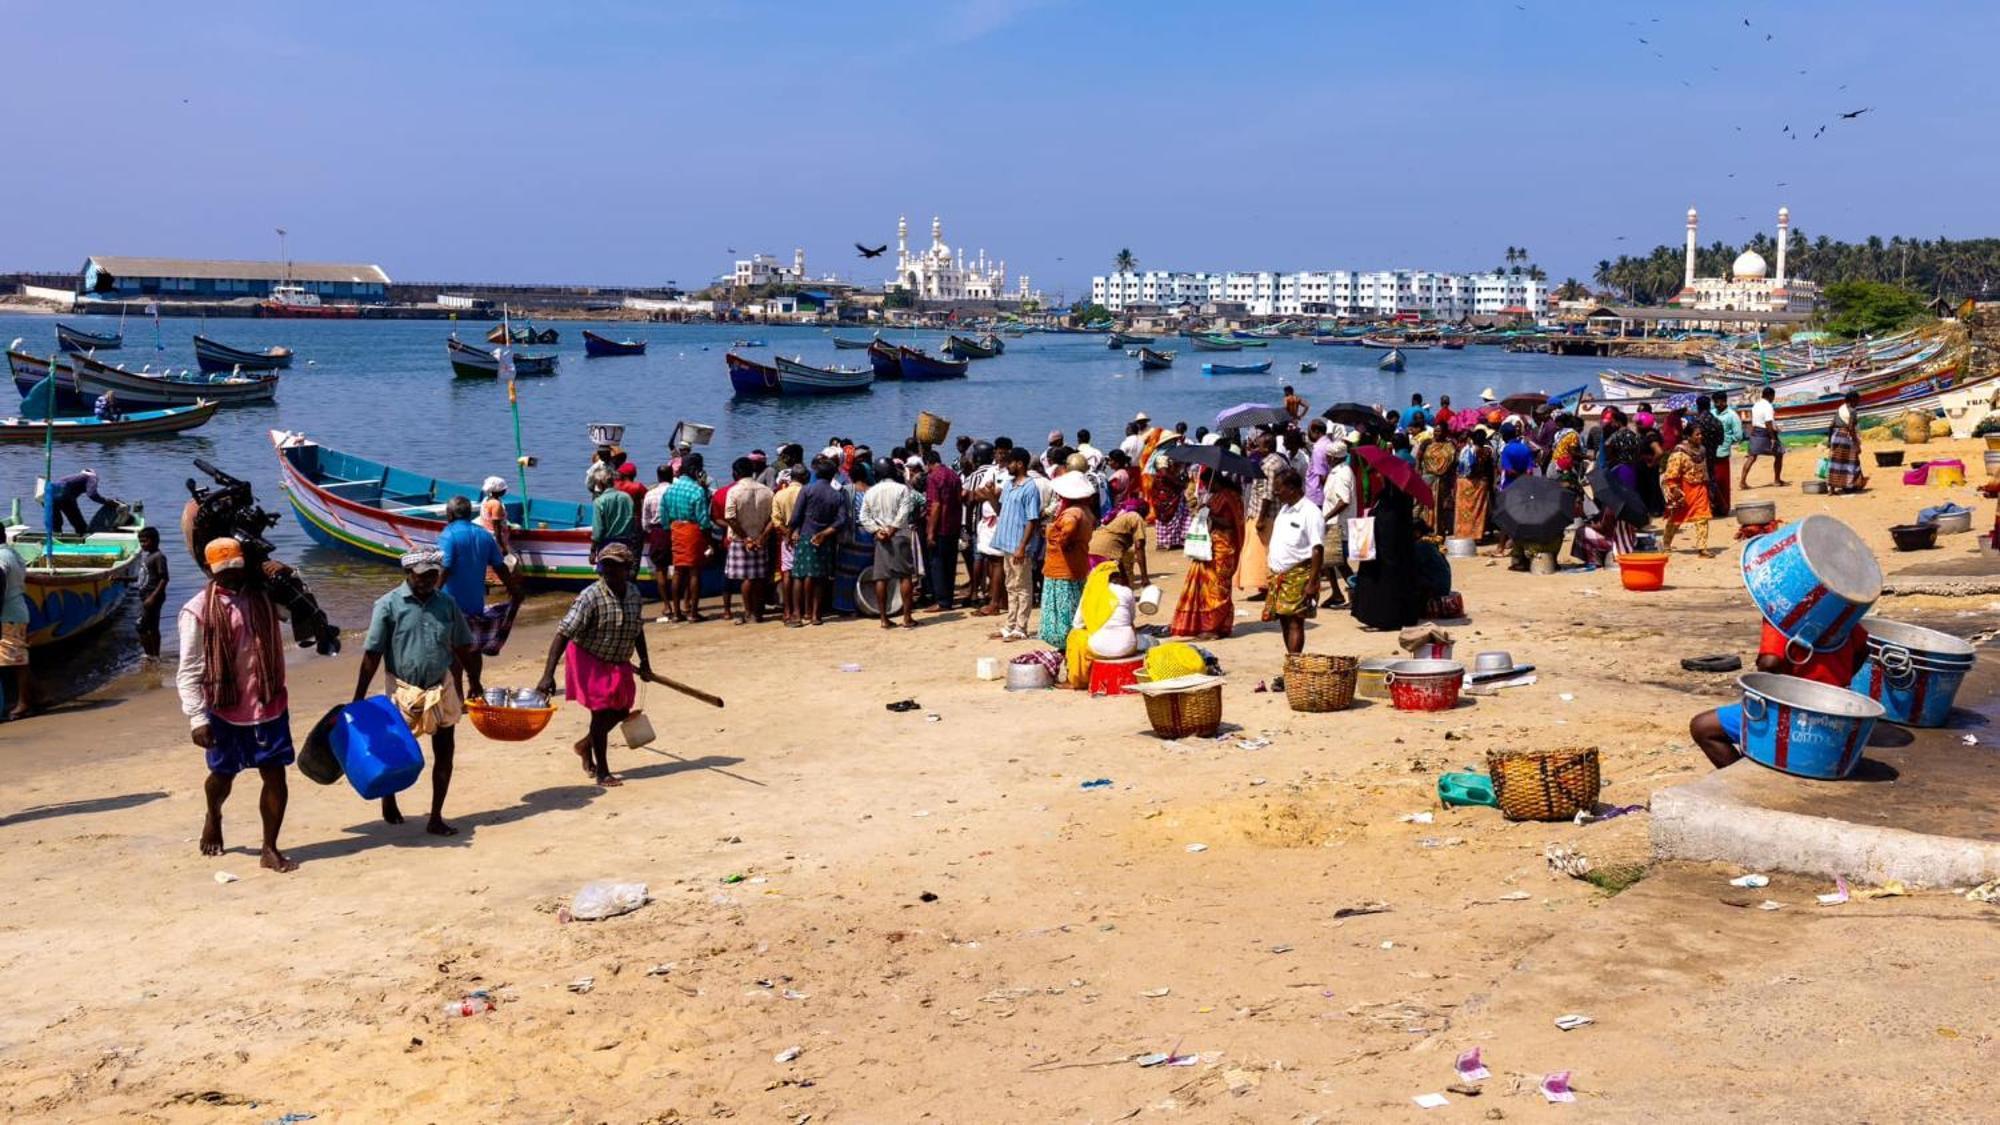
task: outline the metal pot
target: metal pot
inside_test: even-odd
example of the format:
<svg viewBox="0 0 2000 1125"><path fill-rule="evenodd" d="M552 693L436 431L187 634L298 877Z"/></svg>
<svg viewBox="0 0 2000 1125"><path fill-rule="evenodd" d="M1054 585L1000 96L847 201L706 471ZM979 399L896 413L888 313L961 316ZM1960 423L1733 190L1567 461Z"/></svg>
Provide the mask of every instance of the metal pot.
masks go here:
<svg viewBox="0 0 2000 1125"><path fill-rule="evenodd" d="M1038 663L1009 664L1006 680L1006 691L1023 691L1047 689L1053 686L1054 681L1053 676L1045 666Z"/></svg>
<svg viewBox="0 0 2000 1125"><path fill-rule="evenodd" d="M1401 661L1397 658L1372 658L1361 661L1357 673L1357 684L1355 693L1358 697L1376 700L1388 700L1390 696L1385 681L1385 675L1389 668Z"/></svg>
<svg viewBox="0 0 2000 1125"><path fill-rule="evenodd" d="M1446 552L1449 558L1472 558L1477 556L1477 543L1475 539L1464 537L1452 537L1446 539Z"/></svg>
<svg viewBox="0 0 2000 1125"><path fill-rule="evenodd" d="M1385 673L1384 682L1389 691L1392 703L1397 710L1414 711L1444 711L1456 706L1465 676L1465 667L1458 662L1442 660L1407 660L1394 663Z"/></svg>
<svg viewBox="0 0 2000 1125"><path fill-rule="evenodd" d="M1744 501L1736 505L1733 511L1734 517L1740 525L1760 525L1774 522L1776 515L1776 503L1772 500Z"/></svg>
<svg viewBox="0 0 2000 1125"><path fill-rule="evenodd" d="M1940 534L1946 535L1970 532L1972 512L1968 510L1938 515L1932 522Z"/></svg>

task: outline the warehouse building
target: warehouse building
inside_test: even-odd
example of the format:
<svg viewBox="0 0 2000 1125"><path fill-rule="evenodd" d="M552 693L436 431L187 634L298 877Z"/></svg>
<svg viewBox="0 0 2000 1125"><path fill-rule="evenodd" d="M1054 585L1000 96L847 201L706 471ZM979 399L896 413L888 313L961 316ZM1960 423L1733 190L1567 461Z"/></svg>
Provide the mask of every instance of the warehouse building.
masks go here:
<svg viewBox="0 0 2000 1125"><path fill-rule="evenodd" d="M78 278L77 298L81 301L153 300L219 302L241 299L260 300L270 297L274 286L294 285L330 304L377 304L386 302L390 279L378 265L267 261L199 260L91 255Z"/></svg>

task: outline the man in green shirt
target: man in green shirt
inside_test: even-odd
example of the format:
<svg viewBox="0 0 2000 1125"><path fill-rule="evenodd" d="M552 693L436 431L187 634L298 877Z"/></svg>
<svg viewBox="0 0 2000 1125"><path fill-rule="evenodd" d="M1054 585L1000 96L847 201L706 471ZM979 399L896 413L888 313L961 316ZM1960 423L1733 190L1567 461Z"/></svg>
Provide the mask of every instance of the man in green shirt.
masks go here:
<svg viewBox="0 0 2000 1125"><path fill-rule="evenodd" d="M427 832L442 836L455 835L457 830L443 820L442 810L452 776L456 724L462 713L464 659L474 640L456 600L440 591L444 568L441 551L420 548L401 557L406 581L376 601L373 610L353 698L357 702L364 698L378 668L386 665L387 690L416 736L430 735L433 754L431 771L433 794ZM383 818L392 825L403 822L394 794L383 798ZM474 698L484 694L476 675L470 686Z"/></svg>
<svg viewBox="0 0 2000 1125"><path fill-rule="evenodd" d="M594 495L591 520L593 560L606 544L621 541L636 552L641 545L635 506L630 496L610 483L594 480L591 485Z"/></svg>
<svg viewBox="0 0 2000 1125"><path fill-rule="evenodd" d="M1712 397L1712 408L1722 428L1722 440L1710 461L1710 497L1712 510L1719 517L1731 510L1731 451L1744 440L1744 428L1738 413L1729 407L1727 392L1715 392Z"/></svg>

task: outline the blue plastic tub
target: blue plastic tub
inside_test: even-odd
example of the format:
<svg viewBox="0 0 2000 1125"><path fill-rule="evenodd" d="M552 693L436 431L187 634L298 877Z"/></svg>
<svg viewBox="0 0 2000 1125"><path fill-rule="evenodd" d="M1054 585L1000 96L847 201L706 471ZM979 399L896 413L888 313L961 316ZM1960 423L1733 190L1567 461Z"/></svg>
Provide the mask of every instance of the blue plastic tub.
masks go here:
<svg viewBox="0 0 2000 1125"><path fill-rule="evenodd" d="M1849 687L1882 704L1889 721L1919 727L1945 726L1961 683L1976 659L1976 651L1970 643L1942 632L1885 619L1869 618L1862 623L1868 634L1869 659L1857 670Z"/></svg>
<svg viewBox="0 0 2000 1125"><path fill-rule="evenodd" d="M1746 542L1741 558L1742 580L1766 621L1785 635L1803 659L1803 648L1831 651L1844 645L1855 623L1859 622L1879 597L1884 579L1878 563L1861 539L1848 526L1829 516L1814 515Z"/></svg>
<svg viewBox="0 0 2000 1125"><path fill-rule="evenodd" d="M1755 762L1797 776L1818 779L1840 779L1853 771L1878 719L1885 713L1882 704L1849 690L1795 677L1754 672L1738 679L1743 693L1743 753Z"/></svg>
<svg viewBox="0 0 2000 1125"><path fill-rule="evenodd" d="M330 739L332 748L354 790L365 799L377 799L398 793L410 787L421 776L425 764L422 750L393 701L385 695L374 695L341 708L339 721L333 727Z"/></svg>

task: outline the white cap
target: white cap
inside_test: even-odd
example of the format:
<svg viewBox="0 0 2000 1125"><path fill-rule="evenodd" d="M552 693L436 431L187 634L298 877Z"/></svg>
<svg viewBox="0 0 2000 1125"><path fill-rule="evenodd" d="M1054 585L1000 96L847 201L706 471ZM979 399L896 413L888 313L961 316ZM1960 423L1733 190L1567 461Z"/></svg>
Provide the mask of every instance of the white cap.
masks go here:
<svg viewBox="0 0 2000 1125"><path fill-rule="evenodd" d="M1489 387L1482 390L1479 395L1482 402L1491 402L1496 401L1496 395L1493 389Z"/></svg>
<svg viewBox="0 0 2000 1125"><path fill-rule="evenodd" d="M1095 497L1097 493L1096 488L1087 475L1082 473L1067 472L1053 478L1051 483L1054 492L1061 498L1072 500L1081 500Z"/></svg>

